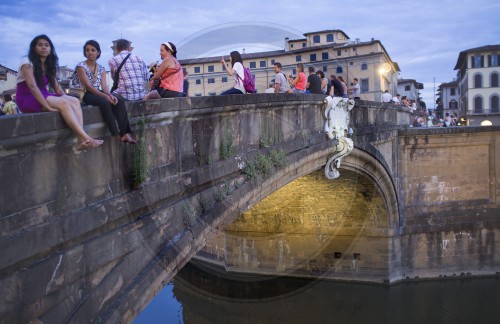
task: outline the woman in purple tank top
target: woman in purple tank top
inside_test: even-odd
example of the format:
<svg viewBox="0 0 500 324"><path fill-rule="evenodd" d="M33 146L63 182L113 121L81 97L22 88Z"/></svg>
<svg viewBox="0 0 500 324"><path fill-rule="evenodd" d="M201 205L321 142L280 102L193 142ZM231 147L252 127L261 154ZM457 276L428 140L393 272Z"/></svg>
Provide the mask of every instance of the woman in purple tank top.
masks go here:
<svg viewBox="0 0 500 324"><path fill-rule="evenodd" d="M65 95L57 81L56 76L58 65L58 58L51 40L45 35L39 35L32 40L27 58L25 57L21 63L17 80L16 99L19 108L23 113L50 112L59 112L64 120L76 135L78 144L77 149L82 150L99 146L104 141L91 138L83 129L83 118L79 99ZM50 93L47 88L48 84L56 93Z"/></svg>

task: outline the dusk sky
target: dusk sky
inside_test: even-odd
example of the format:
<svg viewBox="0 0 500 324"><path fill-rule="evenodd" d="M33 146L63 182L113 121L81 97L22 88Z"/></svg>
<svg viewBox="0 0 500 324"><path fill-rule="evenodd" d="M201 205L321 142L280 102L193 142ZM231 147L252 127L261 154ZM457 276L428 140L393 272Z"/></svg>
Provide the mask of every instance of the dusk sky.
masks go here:
<svg viewBox="0 0 500 324"><path fill-rule="evenodd" d="M99 63L105 66L112 53L110 48L112 41L122 36L131 41L136 54L142 56L147 63L159 60L159 45L165 41L170 41L179 46L179 57L188 58L181 53L199 45L199 53L214 55L236 49L246 48L247 53L253 50L275 50L284 43L283 35L289 33L292 37L308 32L332 29L341 29L353 40L369 41L373 38L380 40L393 60L400 65L400 78L414 79L425 85L421 95L429 108L434 108L434 77L436 88L440 83L452 81L456 74L454 68L460 51L486 45L500 44L500 1L494 0L428 1L372 1L364 0L350 1L320 0L298 1L228 1L224 0L202 1L140 1L132 0L112 1L78 0L67 2L32 0L4 0L0 5L0 64L16 70L22 56L27 54L30 41L38 34L46 34L53 40L61 65L73 67L83 59L82 46L88 39L96 39L101 45L102 54ZM232 33L236 26L248 24L267 28L268 32L261 32L262 38L257 45L254 37ZM207 31L226 42L212 46L202 43Z"/></svg>

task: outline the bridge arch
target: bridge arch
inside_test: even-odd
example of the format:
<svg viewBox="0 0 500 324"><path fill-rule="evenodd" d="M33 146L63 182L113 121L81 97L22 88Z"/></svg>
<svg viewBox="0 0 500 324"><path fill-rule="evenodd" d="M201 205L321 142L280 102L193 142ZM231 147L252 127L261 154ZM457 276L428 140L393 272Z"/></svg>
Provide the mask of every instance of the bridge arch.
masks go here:
<svg viewBox="0 0 500 324"><path fill-rule="evenodd" d="M232 206L227 209L234 211L234 207L241 212L252 207L264 198L288 184L301 177L325 167L327 160L336 151L333 146L328 148L302 157L298 159L294 158L295 163L289 165L255 187ZM396 189L389 173L382 163L372 155L358 148L354 148L352 152L342 160L340 168L352 171L362 175L366 177L372 181L380 192L384 200L387 213L387 219L389 228L396 228L400 225L399 216L399 208ZM239 213L232 213L224 218L223 223L229 223L239 216Z"/></svg>

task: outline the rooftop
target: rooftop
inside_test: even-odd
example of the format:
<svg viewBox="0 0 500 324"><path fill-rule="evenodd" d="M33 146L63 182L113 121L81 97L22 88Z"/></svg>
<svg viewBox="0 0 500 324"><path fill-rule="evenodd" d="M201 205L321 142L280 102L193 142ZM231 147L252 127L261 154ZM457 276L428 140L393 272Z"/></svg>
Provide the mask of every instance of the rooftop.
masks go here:
<svg viewBox="0 0 500 324"><path fill-rule="evenodd" d="M467 54L472 53L479 52L483 52L496 50L500 50L500 44L495 44L497 45L487 45L466 50L460 52L457 62L455 66L454 70L460 69L466 59Z"/></svg>

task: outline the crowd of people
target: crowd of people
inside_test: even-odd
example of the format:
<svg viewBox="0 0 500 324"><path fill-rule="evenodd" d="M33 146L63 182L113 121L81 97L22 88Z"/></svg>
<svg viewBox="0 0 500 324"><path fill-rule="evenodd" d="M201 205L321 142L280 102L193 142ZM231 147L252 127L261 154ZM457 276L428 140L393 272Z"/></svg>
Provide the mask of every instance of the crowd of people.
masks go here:
<svg viewBox="0 0 500 324"><path fill-rule="evenodd" d="M59 84L56 77L59 59L56 53L54 45L47 35L39 35L32 40L29 47L28 55L22 59L17 79L16 102L12 101L12 96L4 95L5 104L0 108L0 113L5 114L47 112L58 112L73 131L77 139L77 149L82 150L101 146L103 141L89 137L83 128L81 104L93 105L99 107L102 116L112 136L127 144L135 144L126 109L125 102L130 101L188 96L189 83L187 79L187 74L177 59L177 48L172 42L160 43L159 53L161 61L148 67L140 57L132 53L131 42L125 39L119 39L116 43L116 55L107 62L114 83L111 87L107 83L105 67L97 62L101 55L100 44L94 40L87 41L83 46L83 53L85 60L78 63L75 68L69 95L65 93ZM275 77L266 92L271 93L309 93L359 99L360 89L357 78L348 86L342 76L331 75L328 79L322 71L316 71L311 65L306 76L303 63L296 64L296 76L283 74L281 63L275 62L274 67ZM242 58L238 51L232 51L229 56L229 63L222 57L221 62L228 75L234 78L233 86L220 94L246 94L245 69ZM414 103L394 97L391 101L411 108Z"/></svg>
<svg viewBox="0 0 500 324"><path fill-rule="evenodd" d="M403 109L409 112L413 112L417 111L417 104L415 100L411 99L409 99L405 96L401 96L400 94L396 94L394 97L390 94L388 90L385 90L382 94L382 102L385 103L391 103L398 106L402 106Z"/></svg>
<svg viewBox="0 0 500 324"><path fill-rule="evenodd" d="M103 144L103 141L90 137L83 128L82 104L98 106L105 122L112 136L127 144L135 144L137 140L133 139L125 104L128 101L187 96L188 86L184 72L176 58L177 51L174 43L166 42L160 45L161 62L150 75L148 68L142 58L131 53L130 41L123 39L118 40L116 44L117 54L107 62L114 82L111 89L107 83L105 67L97 62L101 55L100 44L94 40L87 41L83 46L83 53L85 60L77 64L74 71L71 88L68 95L63 91L56 78L59 60L54 45L47 35L38 35L31 41L27 56L22 58L16 83L16 104L12 100L12 96L8 94L4 95L5 105L0 109L3 114L50 112L59 112L64 120L75 134L77 141L77 150L83 150L97 147Z"/></svg>
<svg viewBox="0 0 500 324"><path fill-rule="evenodd" d="M350 88L349 86L348 88L342 76L331 75L329 80L325 75L323 71L317 70L316 72L313 66L308 67L308 75L306 76L303 63L297 63L296 68L297 72L295 78L291 74L287 75L282 71L282 64L279 62L274 62L274 68L275 76L273 81L270 82L266 93L302 93L321 94L340 97L349 98L360 99L360 89L357 78L354 78Z"/></svg>

